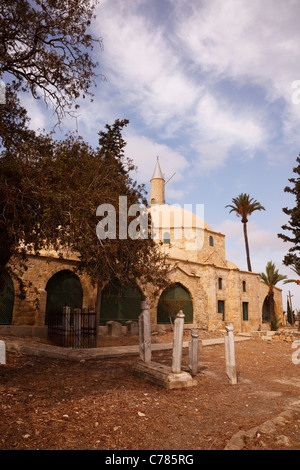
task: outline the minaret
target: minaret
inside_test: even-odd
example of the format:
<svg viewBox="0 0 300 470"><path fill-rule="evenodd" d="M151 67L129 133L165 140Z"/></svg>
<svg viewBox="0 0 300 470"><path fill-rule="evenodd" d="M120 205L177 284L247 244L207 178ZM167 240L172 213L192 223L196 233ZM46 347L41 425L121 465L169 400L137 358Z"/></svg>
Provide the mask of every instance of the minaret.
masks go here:
<svg viewBox="0 0 300 470"><path fill-rule="evenodd" d="M154 172L151 180L150 181L151 186L150 191L150 203L151 205L156 204L165 204L165 179L164 179L159 163L158 158L157 156L157 160Z"/></svg>

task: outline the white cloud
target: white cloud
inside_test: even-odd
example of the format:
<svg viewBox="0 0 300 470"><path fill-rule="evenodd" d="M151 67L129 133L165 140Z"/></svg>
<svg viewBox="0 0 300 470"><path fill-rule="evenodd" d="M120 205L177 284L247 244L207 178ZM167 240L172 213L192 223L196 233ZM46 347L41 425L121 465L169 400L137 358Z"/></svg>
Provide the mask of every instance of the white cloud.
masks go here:
<svg viewBox="0 0 300 470"><path fill-rule="evenodd" d="M140 113L147 124L155 127L168 124L169 120L176 117L180 122L182 115L189 111L197 96L197 85L186 75L179 56L168 41L166 31L155 25L145 16L138 14L137 5L121 2L105 3L103 10L99 9L99 27L104 43L104 72L109 82L114 84L118 91L118 97L123 105L132 106Z"/></svg>
<svg viewBox="0 0 300 470"><path fill-rule="evenodd" d="M106 123L118 118L134 116L137 134L140 124L160 132L160 139L183 137L187 143L187 151L192 149L198 161L197 170L214 170L228 162L233 147L239 146L250 158L257 149L264 150L266 155L270 154L270 140L275 133L272 124L274 118L267 105L282 97L281 129L288 142L300 143L299 131L300 105L292 103L292 83L300 78L298 74L300 33L298 23L300 3L292 0L264 0L263 8L260 0L205 0L200 2L196 0L136 0L131 2L116 1L101 1L97 9L97 18L94 23L95 32L103 38L104 51L99 53L100 70L108 81L99 83L94 104L82 103L78 117L79 130L89 136L96 133ZM249 83L261 88L261 102L252 106L239 92L247 93L246 89ZM228 80L235 84L236 96L220 96L215 87L221 80ZM46 125L43 115L32 106L33 127ZM164 12L160 18L153 14L153 4ZM73 121L65 121L73 131L76 126Z"/></svg>
<svg viewBox="0 0 300 470"><path fill-rule="evenodd" d="M234 0L207 0L201 3L184 1L182 2L172 1L177 14L176 30L180 42L185 48L186 53L192 62L205 72L210 80L231 79L242 85L247 83L251 83L259 86L264 90L266 98L270 102L283 98L286 108L283 117L283 131L294 134L299 121L300 113L300 106L295 106L292 102L292 85L293 81L300 79L299 70L300 51L298 46L300 39L300 33L298 21L300 13L300 3L293 0L283 2L279 0L264 0L263 7L261 0L242 0L238 1Z"/></svg>
<svg viewBox="0 0 300 470"><path fill-rule="evenodd" d="M249 220L247 224L247 230L250 249L250 252L260 254L263 252L273 254L279 253L281 254L286 252L288 248L287 244L277 237L277 234L262 227L257 221ZM240 218L235 221L227 219L217 226L214 230L225 234L228 240L230 239L231 241L239 246L245 247L243 229L243 225Z"/></svg>
<svg viewBox="0 0 300 470"><path fill-rule="evenodd" d="M249 156L258 148L262 147L267 139L266 131L260 121L260 117L252 115L250 110L242 110L214 98L211 93L206 93L199 101L195 111L194 123L198 128L198 135L194 140L193 147L198 151L198 166L203 170L212 170L223 165L229 156L230 150L237 145L247 151Z"/></svg>
<svg viewBox="0 0 300 470"><path fill-rule="evenodd" d="M190 148L196 150L200 169L211 170L223 165L229 157L232 148L238 144L251 157L256 149L265 148L270 134L267 113L257 111L257 107L244 107L241 101L237 104L231 103L225 96L222 101L213 86L219 80L228 77L242 83L249 79L265 88L265 92L274 97L282 96L279 90L283 78L274 77L275 68L274 60L268 65L268 53L272 53L273 60L277 49L272 34L272 21L277 15L272 11L271 20L265 24L269 34L259 28L260 21L266 21L267 15L262 13L257 2L240 2L214 0L203 2L183 2L169 2L171 11L165 22L154 22L154 18L146 14L146 7L150 8L148 2L143 1L126 3L120 1L106 2L99 7L97 28L103 38L104 52L101 56L102 70L115 94L115 102L121 110L134 108L134 115L140 117L142 124L160 131L161 137L177 137L179 131L186 139ZM271 11L271 3L267 2L267 9ZM267 37L273 38L269 45Z"/></svg>
<svg viewBox="0 0 300 470"><path fill-rule="evenodd" d="M148 138L142 136L127 134L126 139L127 144L125 151L127 156L133 159L135 165L137 165L137 177L140 182L148 183L152 177L158 155L159 160L166 182L175 173L176 173L175 177L170 181L168 188L168 192L170 195L170 190L174 189L177 181L182 180L184 171L188 167L188 163L185 157L176 151L163 144L159 144Z"/></svg>
<svg viewBox="0 0 300 470"><path fill-rule="evenodd" d="M26 94L22 93L24 94L20 94L20 98L21 104L27 111L30 118L30 128L36 131L42 130L46 128L47 123L46 114L43 106L41 100L34 99L31 94Z"/></svg>

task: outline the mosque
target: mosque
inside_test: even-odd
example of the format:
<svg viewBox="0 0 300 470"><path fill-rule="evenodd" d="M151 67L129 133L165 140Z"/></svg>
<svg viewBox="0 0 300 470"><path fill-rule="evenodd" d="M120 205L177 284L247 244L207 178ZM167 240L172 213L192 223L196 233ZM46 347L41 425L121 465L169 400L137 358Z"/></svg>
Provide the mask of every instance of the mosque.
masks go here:
<svg viewBox="0 0 300 470"><path fill-rule="evenodd" d="M136 289L122 287L117 278L113 284L112 289L103 289L100 318L100 333L105 331L107 322L114 320L124 324L130 320L137 320L140 313L140 305L143 295L148 300L152 326L153 330L169 328L177 312L183 310L185 317L185 327L212 331L224 329L225 321L233 322L236 333L270 329L270 321L267 295L269 289L260 279L258 273L244 271L226 259L225 248L225 235L215 231L203 220L201 209L195 213L185 207L171 206L165 203L165 181L158 159L151 182L149 210L154 221L154 239L162 242L161 249L169 255L170 270L169 274L170 286L155 298L150 291L143 293L137 284ZM8 276L5 289L0 298L0 334L10 334L40 337L47 337L49 311L54 308L62 308L65 304L72 308L87 308L96 305L96 291L87 275L75 275L73 269L77 261L74 253L66 253L64 259L59 258L54 251L49 262L49 252L37 256L29 255L28 268L23 279L31 282L25 299L21 300L18 296L18 284ZM274 287L275 313L280 322L283 316L281 289Z"/></svg>

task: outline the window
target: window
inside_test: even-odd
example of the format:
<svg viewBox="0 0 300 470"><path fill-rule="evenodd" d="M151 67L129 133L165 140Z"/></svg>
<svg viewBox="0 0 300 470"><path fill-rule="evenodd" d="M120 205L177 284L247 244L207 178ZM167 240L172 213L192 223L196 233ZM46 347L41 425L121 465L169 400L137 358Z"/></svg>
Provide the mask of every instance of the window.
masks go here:
<svg viewBox="0 0 300 470"><path fill-rule="evenodd" d="M170 244L170 234L169 232L165 232L163 236L163 243L166 244Z"/></svg>
<svg viewBox="0 0 300 470"><path fill-rule="evenodd" d="M212 236L209 236L209 246L213 246L212 247L214 246L214 241Z"/></svg>
<svg viewBox="0 0 300 470"><path fill-rule="evenodd" d="M244 281L242 282L243 288L243 292L246 292L246 281Z"/></svg>
<svg viewBox="0 0 300 470"><path fill-rule="evenodd" d="M225 319L225 304L224 300L218 300L218 313L222 314L222 321L226 320Z"/></svg>
<svg viewBox="0 0 300 470"><path fill-rule="evenodd" d="M221 291L222 288L222 278L218 278L218 286Z"/></svg>
<svg viewBox="0 0 300 470"><path fill-rule="evenodd" d="M248 321L248 302L244 302L242 303L243 315L243 321Z"/></svg>

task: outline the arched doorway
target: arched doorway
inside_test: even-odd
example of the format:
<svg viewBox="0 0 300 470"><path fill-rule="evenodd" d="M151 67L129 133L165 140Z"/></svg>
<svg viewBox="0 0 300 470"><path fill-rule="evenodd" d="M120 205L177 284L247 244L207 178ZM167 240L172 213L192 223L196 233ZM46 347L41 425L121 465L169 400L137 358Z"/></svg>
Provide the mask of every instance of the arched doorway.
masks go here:
<svg viewBox="0 0 300 470"><path fill-rule="evenodd" d="M4 287L0 294L0 324L4 325L4 324L8 325L12 323L13 310L14 302L14 297L15 295L13 282L9 274L5 272L4 277Z"/></svg>
<svg viewBox="0 0 300 470"><path fill-rule="evenodd" d="M193 305L191 297L187 289L183 287L180 283L175 283L164 291L161 295L159 301L157 309L157 324L165 324L169 323L174 320L178 312L182 310L185 315L185 323L193 323Z"/></svg>
<svg viewBox="0 0 300 470"><path fill-rule="evenodd" d="M46 305L45 324L48 324L49 312L54 311L61 310L63 306L68 306L72 309L77 308L82 308L83 292L79 278L72 272L68 270L62 270L52 276L49 280L46 286L47 298Z"/></svg>
<svg viewBox="0 0 300 470"><path fill-rule="evenodd" d="M266 296L263 304L262 311L262 322L265 323L269 323L271 322L270 307L270 301L268 296Z"/></svg>
<svg viewBox="0 0 300 470"><path fill-rule="evenodd" d="M127 321L137 321L141 311L141 305L142 295L138 287L133 287L129 285L123 285L117 278L106 285L102 292L101 299L100 325L104 325L108 321L117 321L123 324Z"/></svg>

